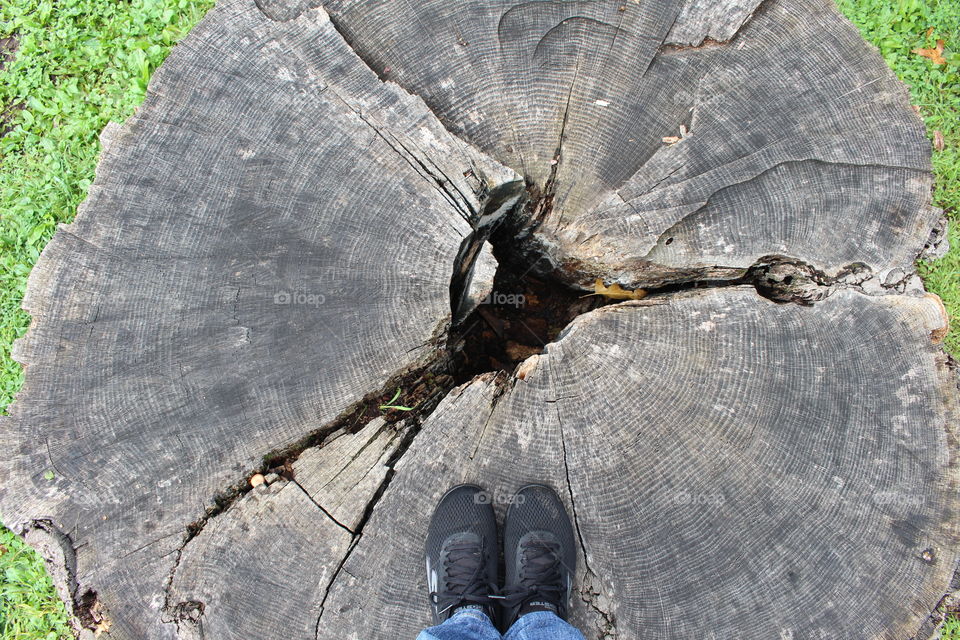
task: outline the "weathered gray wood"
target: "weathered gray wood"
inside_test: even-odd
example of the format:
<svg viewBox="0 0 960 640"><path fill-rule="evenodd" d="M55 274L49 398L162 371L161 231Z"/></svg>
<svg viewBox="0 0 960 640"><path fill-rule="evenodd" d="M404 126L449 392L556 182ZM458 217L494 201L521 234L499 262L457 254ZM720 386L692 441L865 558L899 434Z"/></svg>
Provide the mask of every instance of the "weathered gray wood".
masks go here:
<svg viewBox="0 0 960 640"><path fill-rule="evenodd" d="M930 335L946 323L939 302L931 297L869 296L845 290L812 307L777 304L760 298L750 289L725 289L603 308L581 317L525 369L524 380L479 380L451 395L425 423L332 586L321 617L319 639L411 637L430 617L423 606L422 540L432 506L450 483L474 480L487 488L498 502L529 481L548 481L561 492L575 518L585 554L573 616L589 638L911 638L942 595L957 562L956 494L959 476L953 449L958 424L957 383Z"/></svg>
<svg viewBox="0 0 960 640"><path fill-rule="evenodd" d="M730 41L761 4L761 0L746 2L739 0L687 0L683 5L665 41L666 45L689 46L699 46L708 38L714 41L725 42Z"/></svg>
<svg viewBox="0 0 960 640"><path fill-rule="evenodd" d="M275 636L282 631L283 637L308 638L315 633L319 606L326 588L340 561L350 547L352 535L319 509L296 483L281 480L268 485L261 485L218 517L184 548L169 591L179 638L192 639L216 638L241 640Z"/></svg>
<svg viewBox="0 0 960 640"><path fill-rule="evenodd" d="M341 526L353 532L357 531L365 512L366 507L385 480L389 469L388 463L399 447L403 425L387 425L382 418L377 418L355 434L345 433L321 447L308 449L293 463L293 470L300 486L319 507Z"/></svg>
<svg viewBox="0 0 960 640"><path fill-rule="evenodd" d="M554 203L534 238L568 280L591 289L595 275L616 276L624 285L649 286L680 279L737 275L767 253L798 257L831 274L860 261L878 272L912 264L938 214L929 204L929 148L920 119L911 113L906 89L829 0L766 1L684 2L560 2L452 3L446 0L385 4L372 0L326 0L333 20L374 69L425 99L448 127L547 189L553 175ZM728 42L678 47L706 37ZM680 138L684 126L685 138L670 145L663 138Z"/></svg>
<svg viewBox="0 0 960 640"><path fill-rule="evenodd" d="M242 639L273 636L281 629L285 638L314 637L323 599L354 539L353 533L388 472L387 461L396 448L403 425L389 426L377 418L355 434L342 434L321 447L308 450L293 464L297 479L273 479L241 498L186 545L174 571L168 602L180 638L205 638Z"/></svg>
<svg viewBox="0 0 960 640"><path fill-rule="evenodd" d="M427 518L438 496L456 481L480 481L500 498L529 480L550 482L569 500L584 552L573 619L591 637L906 638L942 595L957 558L956 387L937 344L945 328L942 307L932 296L900 295L936 216L929 206L929 147L902 87L828 0L445 2L392 3L352 0L223 0L158 70L143 108L125 126L107 128L96 182L74 223L59 230L32 274L25 304L35 321L15 354L27 367L25 388L0 428L0 514L50 557L65 598L84 616L85 635L98 626L115 638L410 638L428 619L419 559ZM540 196L541 226L509 248L522 269L531 256L557 267L551 276L584 287L595 277L630 285L735 276L773 253L794 258L765 273L768 282L865 263L852 276L813 286L815 306L775 305L749 288L717 288L603 308L584 317L513 376L488 374L452 393L419 429L416 421L345 428L287 465L284 474L214 510L217 496L236 492L267 457L332 429L344 410L403 372L445 359L454 260L492 189L523 177ZM485 248L467 290L467 308L491 290L494 260Z"/></svg>
<svg viewBox="0 0 960 640"><path fill-rule="evenodd" d="M268 453L284 449L334 420L345 408L383 385L388 377L434 359L449 311L448 284L458 245L471 229L465 218L480 206L474 191L483 177L497 184L515 177L446 132L420 100L380 80L356 57L320 11L288 24L269 20L252 1L221 2L175 51L153 79L147 101L121 129L108 129L96 180L75 221L59 230L34 269L24 305L35 318L30 335L18 344L16 358L27 365L29 379L2 427L5 457L0 474L0 509L6 524L21 531L43 518L68 535L77 552L68 582L95 593L111 613L113 636L157 639L175 637L166 584L189 525L202 519L216 496L250 476Z"/></svg>

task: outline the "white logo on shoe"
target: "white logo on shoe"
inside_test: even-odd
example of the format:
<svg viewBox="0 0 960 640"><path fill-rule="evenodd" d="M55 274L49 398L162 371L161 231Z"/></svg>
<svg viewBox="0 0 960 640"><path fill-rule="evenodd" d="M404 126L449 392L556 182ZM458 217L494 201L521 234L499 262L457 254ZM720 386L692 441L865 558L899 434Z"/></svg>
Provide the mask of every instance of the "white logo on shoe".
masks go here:
<svg viewBox="0 0 960 640"><path fill-rule="evenodd" d="M437 591L438 575L436 571L432 569L431 564L429 556L426 560L426 566L428 577L428 586L429 592L433 593Z"/></svg>

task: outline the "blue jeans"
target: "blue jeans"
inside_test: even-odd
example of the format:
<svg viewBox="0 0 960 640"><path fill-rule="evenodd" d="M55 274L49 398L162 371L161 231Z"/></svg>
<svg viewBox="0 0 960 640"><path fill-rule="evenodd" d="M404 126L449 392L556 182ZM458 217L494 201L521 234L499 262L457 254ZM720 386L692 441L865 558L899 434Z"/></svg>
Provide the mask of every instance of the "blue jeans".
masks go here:
<svg viewBox="0 0 960 640"><path fill-rule="evenodd" d="M522 616L512 625L505 635L501 635L486 615L478 610L465 609L456 613L440 625L425 629L418 635L417 640L585 640L583 635L575 628L551 612L532 612Z"/></svg>

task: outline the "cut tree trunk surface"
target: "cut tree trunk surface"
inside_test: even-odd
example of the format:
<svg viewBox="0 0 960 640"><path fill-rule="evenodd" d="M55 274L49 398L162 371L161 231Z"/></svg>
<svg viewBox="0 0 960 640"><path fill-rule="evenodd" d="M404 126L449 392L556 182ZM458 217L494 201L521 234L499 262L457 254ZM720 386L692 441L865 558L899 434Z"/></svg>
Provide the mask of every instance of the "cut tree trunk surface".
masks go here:
<svg viewBox="0 0 960 640"><path fill-rule="evenodd" d="M125 638L412 638L429 620L421 550L431 509L449 485L467 481L483 484L498 502L530 480L554 485L574 517L581 551L571 618L589 638L927 638L958 561L957 379L940 347L947 321L940 300L924 292L912 266L939 222L930 200L929 144L902 86L828 0L560 2L223 0L174 51L152 80L146 102L125 125L108 127L96 180L74 223L60 228L32 273L24 305L35 321L14 355L27 366L24 389L0 426L0 516L42 551L81 634ZM648 290L648 298L623 302L592 296L596 281Z"/></svg>

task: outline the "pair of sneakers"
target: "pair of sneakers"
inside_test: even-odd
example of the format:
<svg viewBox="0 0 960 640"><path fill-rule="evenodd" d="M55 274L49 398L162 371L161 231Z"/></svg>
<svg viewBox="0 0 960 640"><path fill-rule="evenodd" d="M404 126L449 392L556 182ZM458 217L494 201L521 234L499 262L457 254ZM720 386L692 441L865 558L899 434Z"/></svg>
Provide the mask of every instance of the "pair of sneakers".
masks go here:
<svg viewBox="0 0 960 640"><path fill-rule="evenodd" d="M440 624L462 608L482 610L503 633L522 615L536 611L551 611L565 620L576 564L576 549L573 528L562 502L555 492L547 486L533 484L521 489L510 499L503 530L504 574L503 589L499 588L499 551L496 518L489 494L476 485L462 485L452 488L442 497L431 518L426 545L427 585L435 624Z"/></svg>

